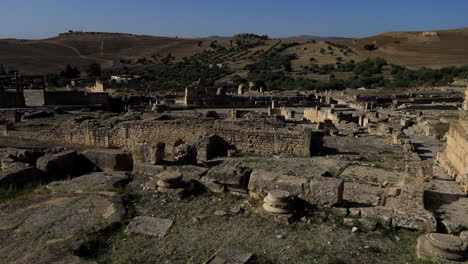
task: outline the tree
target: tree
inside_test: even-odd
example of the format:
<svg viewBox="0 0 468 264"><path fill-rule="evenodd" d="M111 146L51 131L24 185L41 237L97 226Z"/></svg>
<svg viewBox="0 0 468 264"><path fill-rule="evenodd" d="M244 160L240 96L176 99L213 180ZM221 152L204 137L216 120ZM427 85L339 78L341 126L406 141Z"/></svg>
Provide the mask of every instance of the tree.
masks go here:
<svg viewBox="0 0 468 264"><path fill-rule="evenodd" d="M95 63L89 65L86 71L88 75L88 77L100 77L101 75L101 66L99 64Z"/></svg>
<svg viewBox="0 0 468 264"><path fill-rule="evenodd" d="M378 49L376 48L378 47L374 44L366 44L365 46L364 44L364 49L368 50L370 51Z"/></svg>
<svg viewBox="0 0 468 264"><path fill-rule="evenodd" d="M61 77L70 79L77 78L80 76L80 72L75 65L75 67L73 67L69 64L68 64L65 69L60 74Z"/></svg>

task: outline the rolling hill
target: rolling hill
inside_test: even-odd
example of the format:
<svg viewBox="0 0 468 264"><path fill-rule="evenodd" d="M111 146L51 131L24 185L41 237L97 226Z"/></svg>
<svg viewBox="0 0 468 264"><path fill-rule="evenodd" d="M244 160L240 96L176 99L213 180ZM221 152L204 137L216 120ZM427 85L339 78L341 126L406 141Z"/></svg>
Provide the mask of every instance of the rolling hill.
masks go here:
<svg viewBox="0 0 468 264"><path fill-rule="evenodd" d="M232 38L200 39L191 39L112 33L73 32L61 34L53 38L37 40L0 39L0 64L4 65L6 69L16 69L25 74L37 74L56 73L63 69L67 64L75 65L82 69L91 63L99 63L104 69L117 70L122 68L149 69L156 70L164 66L160 59L171 55L174 61L180 61L209 50L213 51L217 47L229 47L232 43ZM437 31L437 37L431 38L423 37L421 32L390 32L371 37L358 39L334 39L329 42L317 41L309 36L303 36L286 39L273 39L264 41L258 45L253 45L236 54L227 54L212 60L228 66L234 70L242 70L246 65L255 63L256 59L254 55L261 51L272 49L286 43L287 48L281 50L282 55L297 54L297 59L292 61L293 70L297 70L314 63L320 65L353 60L357 62L372 57L381 57L393 63L415 69L420 67L439 68L445 66L458 66L468 64L468 28L458 29ZM368 50L363 47L370 44L374 45L376 50Z"/></svg>

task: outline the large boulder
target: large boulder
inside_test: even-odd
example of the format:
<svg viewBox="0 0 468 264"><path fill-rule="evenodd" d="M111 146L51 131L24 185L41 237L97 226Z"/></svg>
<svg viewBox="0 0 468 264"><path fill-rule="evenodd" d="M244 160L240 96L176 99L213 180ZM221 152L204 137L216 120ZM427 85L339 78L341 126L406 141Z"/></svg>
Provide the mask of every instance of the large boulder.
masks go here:
<svg viewBox="0 0 468 264"><path fill-rule="evenodd" d="M330 177L316 176L310 183L310 191L307 200L313 204L322 207L329 207L340 204L342 202L343 198L344 183L341 179Z"/></svg>
<svg viewBox="0 0 468 264"><path fill-rule="evenodd" d="M303 178L292 176L285 175L275 172L263 170L254 170L251 175L248 186L249 194L254 197L258 199L263 199L267 195L269 191L276 190L282 190L287 191L293 196L297 196L301 198L306 198L309 191L309 184L307 180Z"/></svg>
<svg viewBox="0 0 468 264"><path fill-rule="evenodd" d="M82 152L82 155L90 161L98 168L103 171L127 171L132 170L133 163L132 154L124 151L112 149L91 149Z"/></svg>
<svg viewBox="0 0 468 264"><path fill-rule="evenodd" d="M132 151L133 158L134 164L145 164L156 165L161 163L164 158L165 152L165 143L161 143L153 144L145 142L143 143L136 144Z"/></svg>
<svg viewBox="0 0 468 264"><path fill-rule="evenodd" d="M220 192L226 190L234 192L247 193L247 187L252 170L241 163L237 161L229 161L224 163L209 170L207 174L201 179L202 184L204 184L209 189L214 192Z"/></svg>
<svg viewBox="0 0 468 264"><path fill-rule="evenodd" d="M71 176L78 176L84 174L88 168L84 167L76 151L64 151L54 154L48 154L39 158L36 163L36 167L54 179L64 179Z"/></svg>

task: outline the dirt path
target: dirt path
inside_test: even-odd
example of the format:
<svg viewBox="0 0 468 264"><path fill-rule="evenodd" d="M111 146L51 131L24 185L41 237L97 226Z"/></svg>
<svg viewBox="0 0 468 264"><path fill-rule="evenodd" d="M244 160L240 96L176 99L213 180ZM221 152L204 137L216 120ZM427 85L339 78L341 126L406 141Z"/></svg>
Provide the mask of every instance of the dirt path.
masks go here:
<svg viewBox="0 0 468 264"><path fill-rule="evenodd" d="M70 49L74 51L78 57L87 60L99 61L102 67L106 68L111 67L114 65L114 62L111 60L94 57L82 55L79 51L79 50L72 46L58 42L52 41L42 41L40 42L45 43L52 44L62 46ZM102 48L103 48L103 42L101 47ZM101 57L102 55L102 50L101 51Z"/></svg>

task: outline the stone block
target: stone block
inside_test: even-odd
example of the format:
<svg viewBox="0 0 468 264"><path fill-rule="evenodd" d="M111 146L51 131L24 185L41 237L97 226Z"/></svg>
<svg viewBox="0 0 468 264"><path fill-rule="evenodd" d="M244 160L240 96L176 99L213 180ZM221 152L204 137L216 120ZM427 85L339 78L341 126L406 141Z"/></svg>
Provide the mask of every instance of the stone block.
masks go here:
<svg viewBox="0 0 468 264"><path fill-rule="evenodd" d="M14 163L9 165L9 167L2 170L0 170L0 186L6 187L13 186L22 186L29 183L37 182L41 180L45 180L44 173L29 165L24 163Z"/></svg>
<svg viewBox="0 0 468 264"><path fill-rule="evenodd" d="M381 206L377 206L375 207L365 207L361 208L361 214L362 218L367 218L376 220L378 224L379 224L384 227L390 227L391 225L393 214L393 209Z"/></svg>
<svg viewBox="0 0 468 264"><path fill-rule="evenodd" d="M52 154L48 154L44 156L39 158L36 163L36 167L54 179L64 179L70 176L77 176L83 174L83 164L80 159L76 151L65 151L60 153Z"/></svg>
<svg viewBox="0 0 468 264"><path fill-rule="evenodd" d="M250 175L252 171L251 169L243 165L237 161L229 161L224 163L209 170L206 175L202 179L202 183L210 182L218 185L222 185L228 187L232 187L238 189L242 189L247 190L247 187L249 180Z"/></svg>
<svg viewBox="0 0 468 264"><path fill-rule="evenodd" d="M393 227L397 227L410 229L417 230L423 232L432 232L436 231L437 223L436 219L432 213L418 206L400 206L394 209L394 214L392 224Z"/></svg>
<svg viewBox="0 0 468 264"><path fill-rule="evenodd" d="M155 177L159 174L165 170L165 167L160 165L153 165L141 163L134 163L133 166L133 171L134 173L146 176Z"/></svg>
<svg viewBox="0 0 468 264"><path fill-rule="evenodd" d="M205 264L219 264L223 263L228 264L246 264L253 263L254 259L254 255L251 253L243 251L237 249L223 248L225 249L221 249L214 254Z"/></svg>
<svg viewBox="0 0 468 264"><path fill-rule="evenodd" d="M343 180L335 178L318 176L313 179L310 183L310 189L309 194L307 200L313 204L323 207L331 207L339 204L342 202L343 198L344 183Z"/></svg>
<svg viewBox="0 0 468 264"><path fill-rule="evenodd" d="M163 238L171 226L173 221L169 219L162 219L153 217L145 216L139 216L134 218L133 218L129 225L128 225L125 232L142 234L152 236L159 238Z"/></svg>
<svg viewBox="0 0 468 264"><path fill-rule="evenodd" d="M165 154L165 144L163 143L151 144L146 142L142 143L136 144L132 151L133 160L134 164L145 164L156 165L161 163L164 158Z"/></svg>
<svg viewBox="0 0 468 264"><path fill-rule="evenodd" d="M173 152L174 156L174 160L179 164L191 165L195 165L198 163L197 158L197 149L194 145L188 144L182 144L176 147L175 147Z"/></svg>
<svg viewBox="0 0 468 264"><path fill-rule="evenodd" d="M98 168L103 171L127 171L132 170L133 163L132 154L124 151L112 149L91 149L82 152L82 155L90 161Z"/></svg>
<svg viewBox="0 0 468 264"><path fill-rule="evenodd" d="M274 172L262 170L254 170L251 175L248 186L249 193L252 197L259 198L259 199L265 197L269 191L274 190L281 190L288 191L292 196L296 196L305 199L309 191L309 184L306 179L297 177L284 175Z"/></svg>

